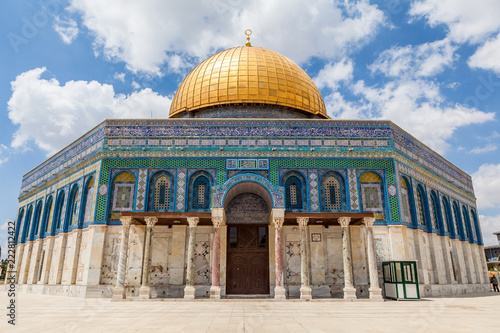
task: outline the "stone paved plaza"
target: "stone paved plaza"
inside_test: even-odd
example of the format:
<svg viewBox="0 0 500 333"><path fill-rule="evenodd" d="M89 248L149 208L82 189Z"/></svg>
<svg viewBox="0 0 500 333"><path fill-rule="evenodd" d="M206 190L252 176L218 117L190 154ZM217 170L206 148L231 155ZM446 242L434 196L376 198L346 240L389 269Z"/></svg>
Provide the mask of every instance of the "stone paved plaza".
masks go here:
<svg viewBox="0 0 500 333"><path fill-rule="evenodd" d="M383 303L376 303L365 301L350 302L318 300L307 302L296 300L279 301L269 300L228 300L212 301L206 300L186 301L182 300L148 301L133 301L112 302L108 299L88 299L20 293L16 299L17 312L15 329L7 324L6 315L1 315L0 332L140 332L327 332L495 332L499 328L500 295L491 293L470 295L466 297L444 298L427 298L420 301L387 301ZM0 294L0 303L4 313L8 298L3 290Z"/></svg>

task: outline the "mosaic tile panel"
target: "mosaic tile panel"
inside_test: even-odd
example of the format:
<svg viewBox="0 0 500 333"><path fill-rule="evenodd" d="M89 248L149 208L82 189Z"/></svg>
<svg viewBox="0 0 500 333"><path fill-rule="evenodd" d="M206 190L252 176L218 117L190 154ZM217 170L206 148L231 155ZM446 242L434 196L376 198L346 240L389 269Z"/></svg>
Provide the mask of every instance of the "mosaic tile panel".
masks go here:
<svg viewBox="0 0 500 333"><path fill-rule="evenodd" d="M319 194L318 173L317 169L310 169L308 170L310 197L311 204L309 209L313 212L318 212L320 209Z"/></svg>
<svg viewBox="0 0 500 333"><path fill-rule="evenodd" d="M146 189L147 184L148 170L146 169L139 169L138 175L137 190L136 205L135 209L138 211L142 211L145 209Z"/></svg>
<svg viewBox="0 0 500 333"><path fill-rule="evenodd" d="M357 179L356 170L354 169L349 169L347 170L348 174L348 182L350 199L351 209L353 211L358 211L360 207L359 204L358 186Z"/></svg>
<svg viewBox="0 0 500 333"><path fill-rule="evenodd" d="M177 189L175 209L179 211L184 211L185 207L186 187L187 169L185 168L179 168L177 174Z"/></svg>
<svg viewBox="0 0 500 333"><path fill-rule="evenodd" d="M211 280L210 259L210 241L195 241L195 277L194 281L196 285L205 284L210 284Z"/></svg>

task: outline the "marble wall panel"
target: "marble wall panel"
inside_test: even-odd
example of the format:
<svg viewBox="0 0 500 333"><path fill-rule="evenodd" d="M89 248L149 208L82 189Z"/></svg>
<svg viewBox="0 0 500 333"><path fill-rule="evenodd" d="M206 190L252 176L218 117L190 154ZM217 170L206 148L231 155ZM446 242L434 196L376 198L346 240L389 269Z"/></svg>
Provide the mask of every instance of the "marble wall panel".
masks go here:
<svg viewBox="0 0 500 333"><path fill-rule="evenodd" d="M320 225L312 225L308 227L309 231L310 261L310 283L313 285L324 285L326 281L325 268L326 268L325 257L325 239L323 233L324 227ZM311 234L315 234L316 240L318 237L318 233L320 241L313 241Z"/></svg>
<svg viewBox="0 0 500 333"><path fill-rule="evenodd" d="M141 285L141 281L143 260L143 254L145 235L145 226L141 225L132 225L130 228L129 241L128 248L128 252L125 283L129 286L137 286Z"/></svg>
<svg viewBox="0 0 500 333"><path fill-rule="evenodd" d="M64 250L65 254L64 257L63 268L62 273L61 284L66 285L71 284L72 270L72 263L74 259L75 252L75 248L77 241L77 236L76 232L72 232L67 235L66 247Z"/></svg>
<svg viewBox="0 0 500 333"><path fill-rule="evenodd" d="M332 295L336 297L341 296L344 285L343 257L342 252L342 236L341 227L330 227L324 233L325 239L326 237L327 267L325 279L327 284L332 286Z"/></svg>
<svg viewBox="0 0 500 333"><path fill-rule="evenodd" d="M109 285L115 285L116 281L116 275L117 271L120 252L121 234L121 226L111 227L108 226L108 231L105 238L103 253L103 259L100 284Z"/></svg>
<svg viewBox="0 0 500 333"><path fill-rule="evenodd" d="M170 258L171 252L172 234L171 229L166 226L158 226L153 229L154 231L152 242L152 249L151 258L152 262L151 267L151 285L168 285L170 282L170 265L171 261Z"/></svg>

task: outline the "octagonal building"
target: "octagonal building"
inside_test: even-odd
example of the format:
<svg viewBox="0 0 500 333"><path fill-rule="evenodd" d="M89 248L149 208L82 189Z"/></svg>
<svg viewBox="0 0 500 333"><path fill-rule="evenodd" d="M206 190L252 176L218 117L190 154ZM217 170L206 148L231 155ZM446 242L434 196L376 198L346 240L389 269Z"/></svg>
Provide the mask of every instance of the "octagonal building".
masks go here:
<svg viewBox="0 0 500 333"><path fill-rule="evenodd" d="M382 261L415 261L420 294L424 296L452 295L490 290L484 251L471 177L390 121L352 120L333 120L328 117L321 94L309 76L297 64L273 50L248 45L219 52L203 61L184 79L173 98L168 119L106 120L23 176L16 222L16 273L12 272L21 290L41 293L86 297L141 298L212 298L260 296L271 298L330 298L383 300Z"/></svg>

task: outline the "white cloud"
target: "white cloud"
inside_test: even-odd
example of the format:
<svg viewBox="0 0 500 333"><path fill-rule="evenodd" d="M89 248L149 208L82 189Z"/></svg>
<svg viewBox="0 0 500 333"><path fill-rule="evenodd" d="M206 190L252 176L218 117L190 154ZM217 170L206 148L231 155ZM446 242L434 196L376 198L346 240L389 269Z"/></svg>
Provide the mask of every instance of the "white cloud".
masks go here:
<svg viewBox="0 0 500 333"><path fill-rule="evenodd" d="M433 42L416 45L408 45L403 47L395 46L381 53L378 59L368 68L374 73L379 72L390 77L431 77L443 71L446 67L451 65L456 58L454 53L458 47L452 45L448 39L444 39Z"/></svg>
<svg viewBox="0 0 500 333"><path fill-rule="evenodd" d="M423 17L427 20L431 27L435 27L441 24L445 24L448 29L448 37L457 42L465 42L478 43L483 41L500 29L500 1L496 0L483 0L479 1L461 0L417 0L412 3L409 14L416 17Z"/></svg>
<svg viewBox="0 0 500 333"><path fill-rule="evenodd" d="M321 69L317 76L313 79L317 87L320 89L327 87L333 90L337 89L340 82L352 80L353 72L353 64L351 60L345 58L340 61L336 63L330 63L326 65L323 69Z"/></svg>
<svg viewBox="0 0 500 333"><path fill-rule="evenodd" d="M134 90L137 90L142 86L134 80L133 80L131 84L131 85Z"/></svg>
<svg viewBox="0 0 500 333"><path fill-rule="evenodd" d="M95 38L96 52L102 52L108 59L124 61L132 72L160 75L164 64L172 71L181 71L218 50L245 44L243 32L249 28L253 30L252 45L267 47L284 54L300 64L313 57L326 58L341 58L347 50L354 49L368 40L377 32L377 28L385 23L385 15L374 5L370 5L368 0L363 0L352 3L328 0L317 0L313 1L291 0L269 1L265 0L247 1L232 0L200 1L194 7L192 2L171 0L131 1L112 0L106 1L80 0L72 0L68 11L74 14L81 15L82 21Z"/></svg>
<svg viewBox="0 0 500 333"><path fill-rule="evenodd" d="M494 144L487 144L486 146L482 147L475 147L468 152L471 154L481 154L489 152L496 151L498 147Z"/></svg>
<svg viewBox="0 0 500 333"><path fill-rule="evenodd" d="M125 82L125 73L115 73L113 77L116 80L118 80L122 82L122 83Z"/></svg>
<svg viewBox="0 0 500 333"><path fill-rule="evenodd" d="M449 146L446 140L450 139L457 128L471 124L482 123L494 119L495 113L487 113L460 105L450 105L444 102L444 98L440 92L439 86L432 82L416 79L418 80L394 80L381 87L373 86L367 86L364 81L357 81L350 88L356 97L356 101L346 101L338 92L324 98L331 118L389 119L394 122L423 142L440 153L444 153Z"/></svg>
<svg viewBox="0 0 500 333"><path fill-rule="evenodd" d="M79 30L76 23L73 19L67 18L64 19L57 16L54 19L54 30L58 33L65 44L71 44L74 39L78 36Z"/></svg>
<svg viewBox="0 0 500 333"><path fill-rule="evenodd" d="M483 237L483 242L485 246L498 245L498 241L497 236L492 233L500 231L500 215L494 216L489 216L479 215L479 220L481 228L481 232Z"/></svg>
<svg viewBox="0 0 500 333"><path fill-rule="evenodd" d="M500 74L500 32L496 37L491 39L487 41L481 46L477 49L475 53L468 59L468 65L472 68L480 68L488 70L492 70L499 74Z"/></svg>
<svg viewBox="0 0 500 333"><path fill-rule="evenodd" d="M0 144L0 165L8 161L8 156L7 156L9 152L9 148L3 144Z"/></svg>
<svg viewBox="0 0 500 333"><path fill-rule="evenodd" d="M19 74L11 84L13 93L8 103L9 117L14 124L19 126L14 135L11 146L15 148L26 146L29 142L33 142L38 147L46 151L49 156L80 136L106 118L148 118L152 115L158 118L167 117L171 101L168 97L161 96L149 89L144 89L129 95L115 94L113 86L93 81L70 81L62 85L54 78L47 80L40 77L47 70L41 67Z"/></svg>
<svg viewBox="0 0 500 333"><path fill-rule="evenodd" d="M500 186L500 164L489 164L487 163L480 166L478 170L472 174L475 193L477 200L477 205L479 209L496 208L500 208L500 194L499 190Z"/></svg>

